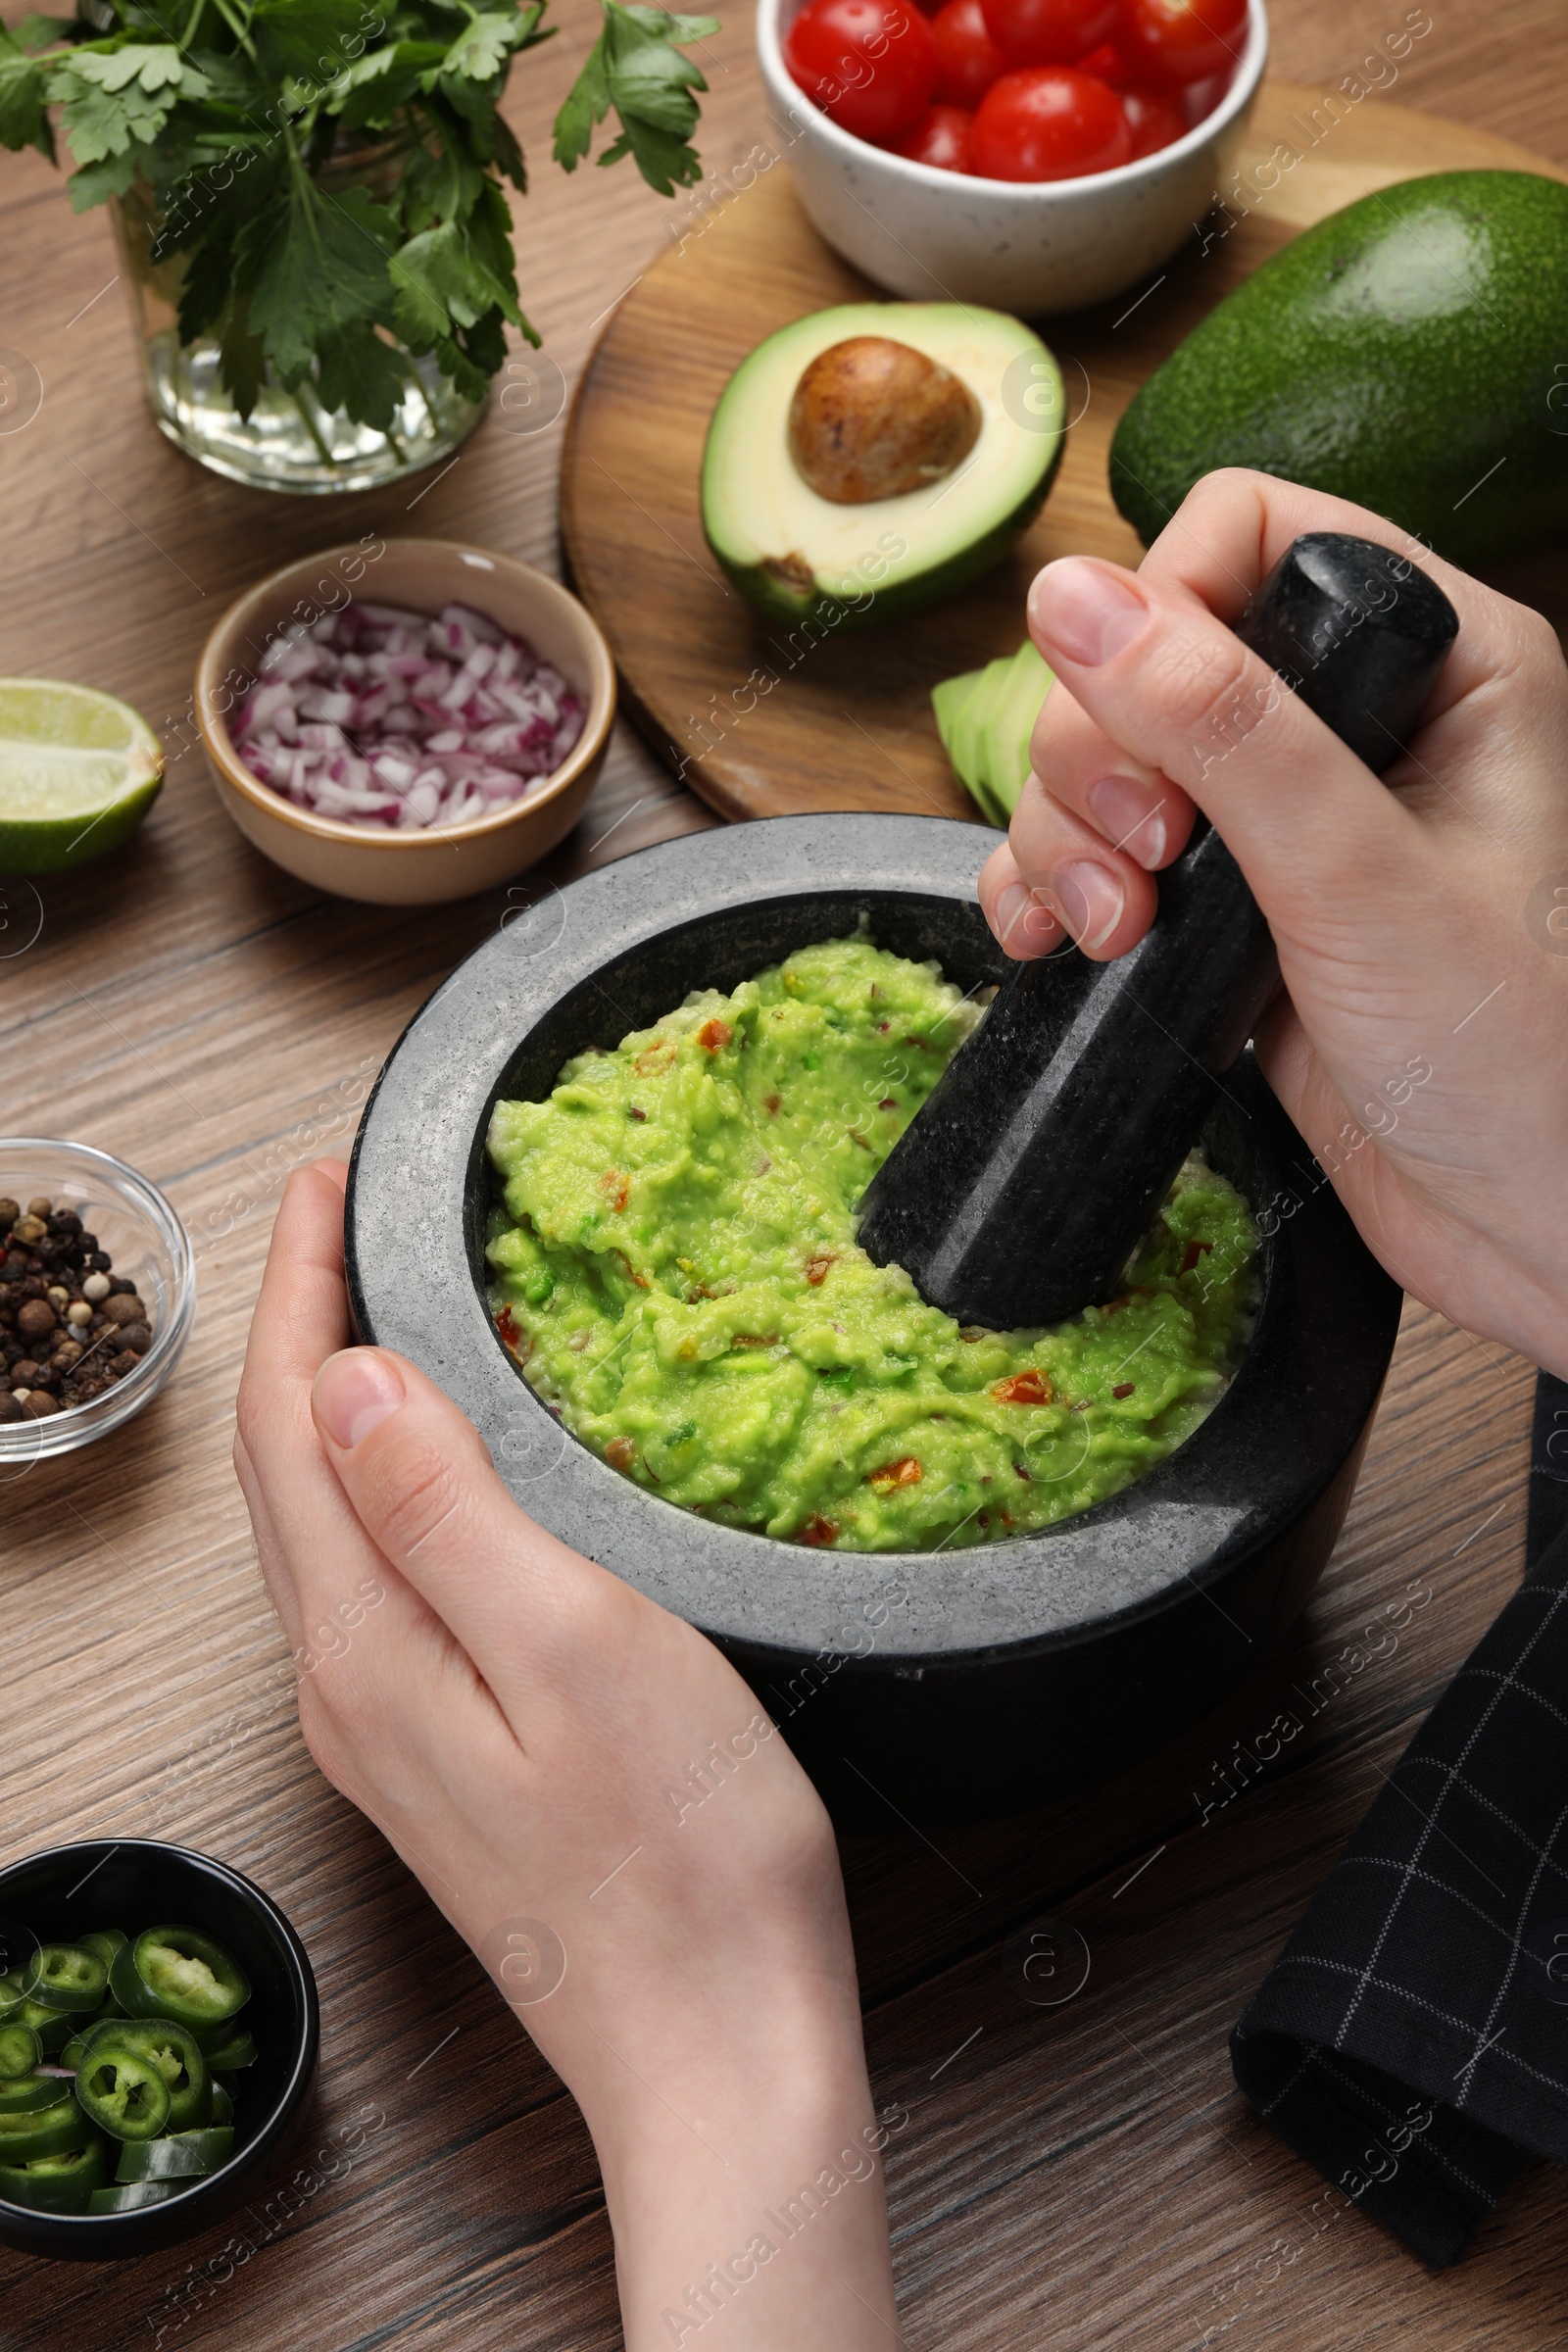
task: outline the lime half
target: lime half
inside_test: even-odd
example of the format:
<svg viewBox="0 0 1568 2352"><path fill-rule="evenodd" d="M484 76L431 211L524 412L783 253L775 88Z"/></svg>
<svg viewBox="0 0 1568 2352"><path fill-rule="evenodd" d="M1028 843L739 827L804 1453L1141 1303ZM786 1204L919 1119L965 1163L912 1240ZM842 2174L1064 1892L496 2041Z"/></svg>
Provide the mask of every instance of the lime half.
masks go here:
<svg viewBox="0 0 1568 2352"><path fill-rule="evenodd" d="M74 867L119 847L144 815L162 783L163 749L139 713L104 692L68 682L0 677L0 873L37 873Z"/></svg>

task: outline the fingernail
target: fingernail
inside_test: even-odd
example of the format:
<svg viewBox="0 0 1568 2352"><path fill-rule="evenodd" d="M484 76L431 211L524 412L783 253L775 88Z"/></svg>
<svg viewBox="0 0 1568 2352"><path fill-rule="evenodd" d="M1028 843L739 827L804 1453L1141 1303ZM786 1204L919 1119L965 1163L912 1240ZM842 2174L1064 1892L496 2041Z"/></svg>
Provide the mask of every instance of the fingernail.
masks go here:
<svg viewBox="0 0 1568 2352"><path fill-rule="evenodd" d="M1146 603L1129 576L1108 565L1079 558L1064 558L1050 564L1037 576L1029 595L1030 619L1050 649L1084 666L1097 666L1111 660L1135 640L1151 617Z"/></svg>
<svg viewBox="0 0 1568 2352"><path fill-rule="evenodd" d="M1157 869L1164 855L1167 834L1162 808L1163 796L1139 780L1123 775L1109 775L1097 782L1088 792L1088 804L1098 823L1116 849L1124 850L1150 871Z"/></svg>
<svg viewBox="0 0 1568 2352"><path fill-rule="evenodd" d="M1068 927L1081 948L1097 949L1105 943L1121 918L1125 901L1122 884L1109 869L1095 860L1075 861L1059 869L1053 879L1053 888Z"/></svg>
<svg viewBox="0 0 1568 2352"><path fill-rule="evenodd" d="M352 1450L406 1402L406 1392L395 1367L375 1349L349 1348L328 1359L317 1376L313 1396L317 1422L332 1443L343 1450Z"/></svg>
<svg viewBox="0 0 1568 2352"><path fill-rule="evenodd" d="M1024 951L1045 948L1057 944L1058 924L1049 908L1045 907L1025 884L1017 881L1004 889L997 902L996 918L998 943L1016 956Z"/></svg>
<svg viewBox="0 0 1568 2352"><path fill-rule="evenodd" d="M999 897L996 907L996 926L999 943L1005 948L1018 923L1034 901L1030 890L1019 881L1007 886Z"/></svg>

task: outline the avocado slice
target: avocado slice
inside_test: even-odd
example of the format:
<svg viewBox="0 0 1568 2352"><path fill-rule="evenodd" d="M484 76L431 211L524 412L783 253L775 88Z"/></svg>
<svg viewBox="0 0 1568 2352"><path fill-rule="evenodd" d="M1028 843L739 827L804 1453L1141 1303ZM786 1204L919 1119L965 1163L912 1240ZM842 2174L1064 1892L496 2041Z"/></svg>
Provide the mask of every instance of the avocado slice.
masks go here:
<svg viewBox="0 0 1568 2352"><path fill-rule="evenodd" d="M754 350L729 380L710 420L702 468L702 522L712 553L739 589L772 620L814 636L899 617L956 590L994 565L1034 518L1054 479L1065 439L1065 406L1059 370L1040 336L1014 318L958 304L863 303L818 311L780 329ZM789 405L805 368L831 346L858 336L884 337L909 346L959 375L981 407L980 432L970 453L948 478L903 495L858 504L835 504L811 489L797 469L788 447Z"/></svg>
<svg viewBox="0 0 1568 2352"><path fill-rule="evenodd" d="M941 682L931 692L939 733L956 772L991 822L1005 831L1029 771L1029 749L1034 723L1054 676L1030 640L1013 657L996 660L983 668Z"/></svg>
<svg viewBox="0 0 1568 2352"><path fill-rule="evenodd" d="M1011 658L1000 658L985 666L955 715L948 753L956 771L991 822L1004 828L1006 820L991 788L983 755L984 729L1011 667Z"/></svg>
<svg viewBox="0 0 1568 2352"><path fill-rule="evenodd" d="M960 780L976 801L988 822L998 822L998 812L988 794L976 780L958 770L954 753L959 715L986 674L986 670L974 670L940 682L931 690L931 699L941 741Z"/></svg>
<svg viewBox="0 0 1568 2352"><path fill-rule="evenodd" d="M951 754L954 721L970 692L984 674L983 670L977 669L942 681L931 690L931 698L939 734L945 750Z"/></svg>
<svg viewBox="0 0 1568 2352"><path fill-rule="evenodd" d="M1011 819L1030 770L1030 743L1034 725L1055 675L1030 641L1025 641L1008 665L1006 674L1001 681L981 728L981 759L990 792L1002 809L1004 825Z"/></svg>
<svg viewBox="0 0 1568 2352"><path fill-rule="evenodd" d="M1120 420L1112 444L1109 480L1117 507L1149 544L1200 476L1217 466L1247 466L1331 492L1385 515L1458 564L1490 564L1568 525L1568 186L1535 173L1473 170L1411 179L1364 198L1297 237L1215 309L1144 385Z"/></svg>

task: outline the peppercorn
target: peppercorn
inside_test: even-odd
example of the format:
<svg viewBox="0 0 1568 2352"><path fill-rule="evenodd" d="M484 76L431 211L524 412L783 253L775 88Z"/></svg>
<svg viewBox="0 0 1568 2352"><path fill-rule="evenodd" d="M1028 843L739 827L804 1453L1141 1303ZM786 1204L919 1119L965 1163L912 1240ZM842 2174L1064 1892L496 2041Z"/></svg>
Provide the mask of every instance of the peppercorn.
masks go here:
<svg viewBox="0 0 1568 2352"><path fill-rule="evenodd" d="M112 1261L75 1210L39 1196L24 1210L8 1198L0 1205L0 1423L42 1418L93 1401L135 1368L154 1342L153 1320L131 1278L112 1273Z"/></svg>

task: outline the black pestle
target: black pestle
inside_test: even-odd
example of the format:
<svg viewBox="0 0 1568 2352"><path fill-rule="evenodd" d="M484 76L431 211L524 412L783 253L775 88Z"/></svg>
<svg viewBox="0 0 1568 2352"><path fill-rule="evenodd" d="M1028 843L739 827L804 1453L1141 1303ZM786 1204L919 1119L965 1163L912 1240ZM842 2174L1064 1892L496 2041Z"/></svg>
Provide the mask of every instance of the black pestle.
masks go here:
<svg viewBox="0 0 1568 2352"><path fill-rule="evenodd" d="M1146 938L1125 956L1102 965L1071 950L1011 967L992 1004L862 1198L858 1239L875 1262L903 1265L926 1299L964 1323L1002 1330L1049 1324L1118 1294L1128 1265L1278 984L1277 955L1265 919L1221 837L1200 817L1186 851L1159 877L1159 909ZM1422 571L1379 545L1338 533L1299 537L1250 602L1236 632L1376 774L1401 750L1459 625L1451 604ZM1229 756L1260 713L1253 708L1218 744L1215 757Z"/></svg>

